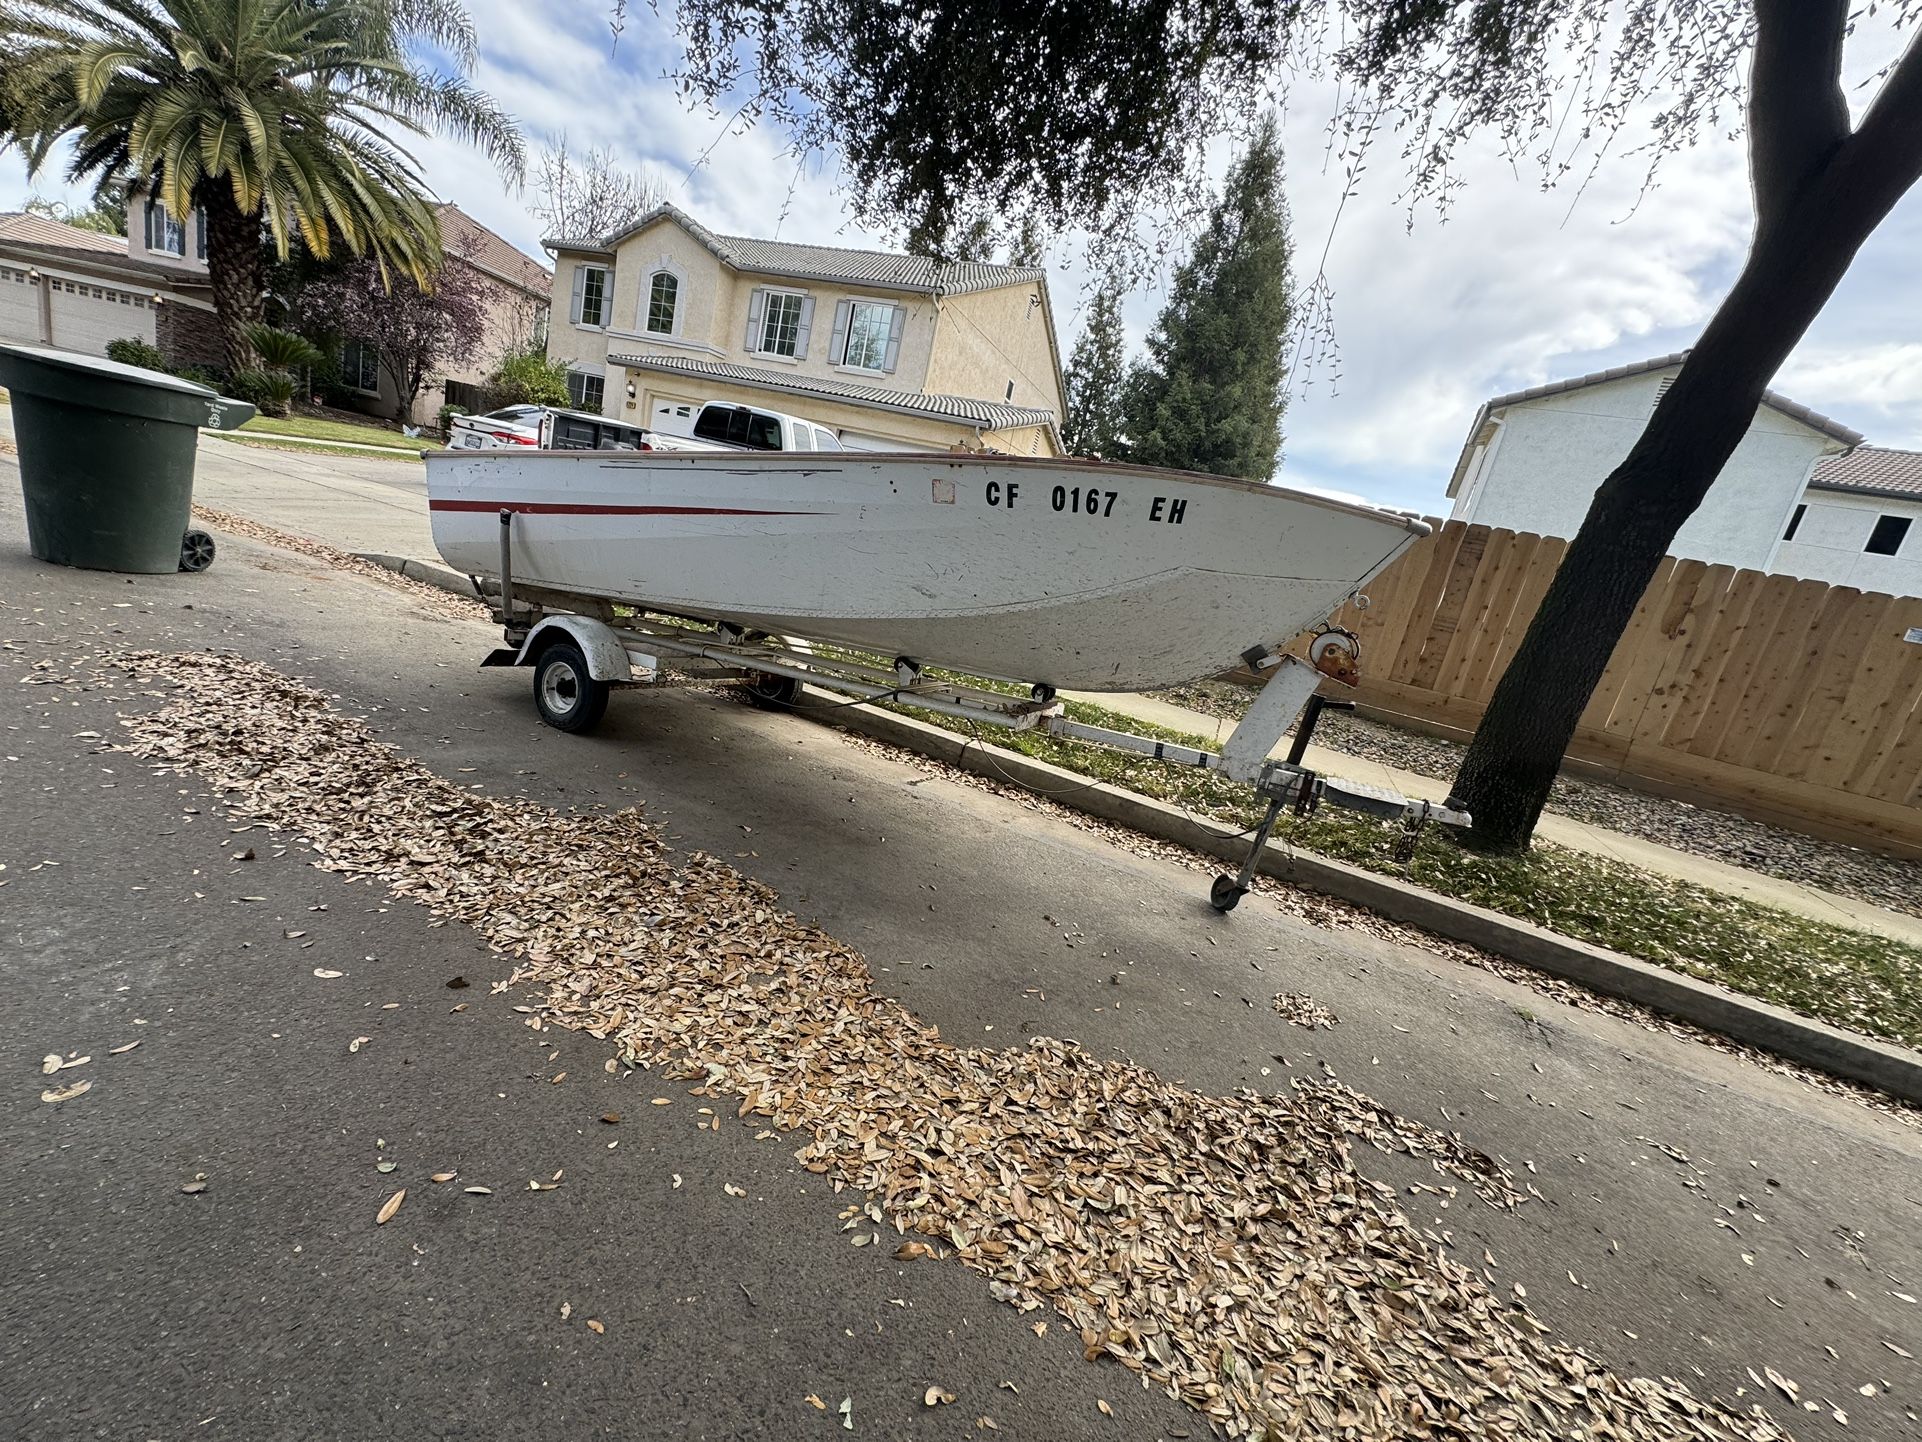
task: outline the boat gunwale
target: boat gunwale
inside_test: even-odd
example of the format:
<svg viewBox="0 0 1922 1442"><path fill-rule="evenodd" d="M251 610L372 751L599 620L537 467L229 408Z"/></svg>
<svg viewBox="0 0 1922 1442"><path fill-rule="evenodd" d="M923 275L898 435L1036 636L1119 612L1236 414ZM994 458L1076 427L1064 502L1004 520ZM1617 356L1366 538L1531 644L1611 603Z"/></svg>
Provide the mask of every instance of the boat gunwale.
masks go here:
<svg viewBox="0 0 1922 1442"><path fill-rule="evenodd" d="M634 467L653 467L665 461L697 468L708 465L738 466L749 459L757 471L778 471L784 464L806 472L823 469L819 457L943 462L948 465L984 465L1032 469L1079 470L1141 478L1163 477L1257 495L1274 496L1400 526L1418 539L1432 533L1433 527L1419 516L1277 484L1178 469L1144 466L1079 457L1026 457L941 451L870 452L847 450L837 452L735 451L724 452L659 450L646 452L565 450L549 448L473 449L451 448L422 452L423 461L430 466L450 458L496 462L554 456Z"/></svg>

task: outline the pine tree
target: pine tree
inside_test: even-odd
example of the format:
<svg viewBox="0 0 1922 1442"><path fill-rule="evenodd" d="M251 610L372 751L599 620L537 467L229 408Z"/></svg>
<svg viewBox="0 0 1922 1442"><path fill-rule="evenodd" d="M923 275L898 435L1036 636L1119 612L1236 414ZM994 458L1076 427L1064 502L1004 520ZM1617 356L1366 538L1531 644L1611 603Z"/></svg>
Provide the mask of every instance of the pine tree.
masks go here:
<svg viewBox="0 0 1922 1442"><path fill-rule="evenodd" d="M1124 388L1127 382L1125 344L1121 318L1121 283L1112 273L1104 280L1088 312L1086 323L1072 350L1065 376L1067 392L1063 439L1069 454L1115 458L1122 454Z"/></svg>
<svg viewBox="0 0 1922 1442"><path fill-rule="evenodd" d="M1167 302L1147 343L1148 354L1130 376L1124 405L1131 461L1266 481L1279 462L1284 406L1282 358L1291 315L1287 222L1278 127L1269 116L1226 178L1223 194L1188 260L1177 270Z"/></svg>

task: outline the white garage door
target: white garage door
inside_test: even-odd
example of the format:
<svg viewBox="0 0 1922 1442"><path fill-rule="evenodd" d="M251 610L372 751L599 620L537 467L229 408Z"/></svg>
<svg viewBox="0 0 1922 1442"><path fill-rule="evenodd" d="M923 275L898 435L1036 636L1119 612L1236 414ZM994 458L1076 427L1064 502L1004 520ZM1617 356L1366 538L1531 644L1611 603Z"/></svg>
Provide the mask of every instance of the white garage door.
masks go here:
<svg viewBox="0 0 1922 1442"><path fill-rule="evenodd" d="M37 284L30 282L27 271L0 266L0 341L37 344L41 341Z"/></svg>
<svg viewBox="0 0 1922 1442"><path fill-rule="evenodd" d="M153 344L155 337L154 315L149 303L134 304L136 297L119 289L70 280L53 280L52 298L52 343L60 348L104 356L108 341L130 336Z"/></svg>
<svg viewBox="0 0 1922 1442"><path fill-rule="evenodd" d="M852 431L844 431L839 434L843 449L872 452L890 452L913 451L924 452L941 448L931 442Z"/></svg>

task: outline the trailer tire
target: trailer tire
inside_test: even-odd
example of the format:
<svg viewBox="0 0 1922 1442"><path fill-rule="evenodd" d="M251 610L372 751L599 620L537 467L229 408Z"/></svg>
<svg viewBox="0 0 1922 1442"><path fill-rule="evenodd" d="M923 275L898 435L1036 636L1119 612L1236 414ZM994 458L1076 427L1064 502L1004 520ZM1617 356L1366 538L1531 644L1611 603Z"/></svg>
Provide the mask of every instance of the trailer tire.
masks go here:
<svg viewBox="0 0 1922 1442"><path fill-rule="evenodd" d="M743 682L745 694L752 704L767 709L791 709L799 697L801 683L797 678L762 672L747 672Z"/></svg>
<svg viewBox="0 0 1922 1442"><path fill-rule="evenodd" d="M607 683L592 678L584 653L572 641L556 640L541 652L534 668L533 687L535 702L542 720L547 724L567 733L585 733L597 726L605 713L611 688Z"/></svg>

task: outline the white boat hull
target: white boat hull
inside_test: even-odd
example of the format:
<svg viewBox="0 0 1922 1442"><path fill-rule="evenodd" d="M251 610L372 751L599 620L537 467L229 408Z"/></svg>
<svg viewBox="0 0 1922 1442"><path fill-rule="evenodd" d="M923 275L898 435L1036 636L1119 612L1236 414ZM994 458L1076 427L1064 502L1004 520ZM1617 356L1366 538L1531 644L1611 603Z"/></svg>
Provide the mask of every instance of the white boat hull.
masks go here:
<svg viewBox="0 0 1922 1442"><path fill-rule="evenodd" d="M1127 466L967 455L428 452L429 500L434 541L446 561L469 575L498 576L501 509L512 510L513 581L771 632L829 641L982 675L1089 691L1151 691L1231 668L1249 648L1279 645L1326 616L1428 529L1401 515L1276 487Z"/></svg>

